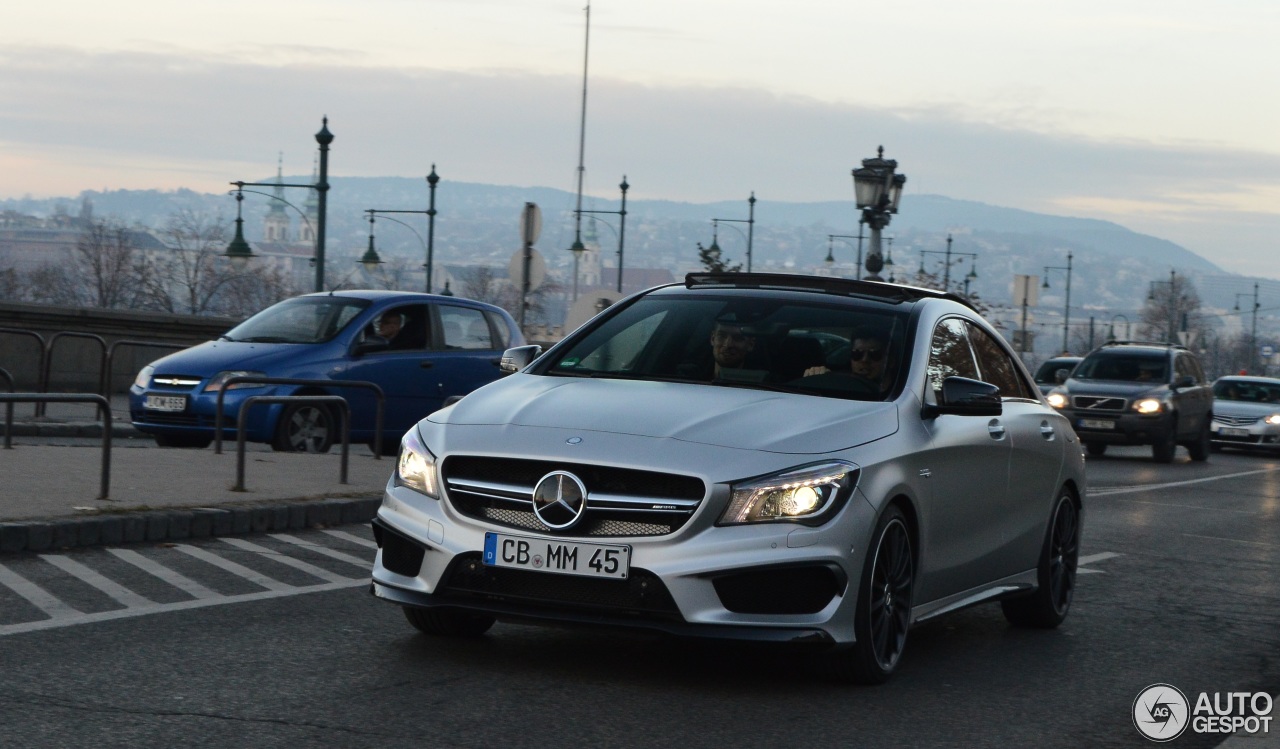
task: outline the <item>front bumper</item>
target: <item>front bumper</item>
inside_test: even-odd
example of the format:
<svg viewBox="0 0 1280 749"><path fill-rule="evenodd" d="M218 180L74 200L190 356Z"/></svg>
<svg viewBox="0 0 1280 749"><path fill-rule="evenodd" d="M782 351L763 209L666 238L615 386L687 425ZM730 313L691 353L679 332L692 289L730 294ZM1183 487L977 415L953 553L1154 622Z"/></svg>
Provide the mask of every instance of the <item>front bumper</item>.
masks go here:
<svg viewBox="0 0 1280 749"><path fill-rule="evenodd" d="M204 382L194 390L169 390L161 388L145 388L131 387L129 397L130 417L132 425L141 432L148 434L191 435L214 436L217 392L203 392ZM286 394L267 387L241 388L228 391L223 400L223 439L235 439L239 409L244 400L253 395ZM246 434L248 441L261 442L270 441L273 433L271 428L283 407L277 404L264 404L252 408L248 416ZM186 408L180 411L162 411L144 408L144 404L148 395L186 398Z"/></svg>
<svg viewBox="0 0 1280 749"><path fill-rule="evenodd" d="M1172 415L1167 412L1150 416L1141 415L1131 412L1091 412L1068 408L1060 410L1070 421L1081 442L1117 445L1148 445L1163 441L1174 427Z"/></svg>
<svg viewBox="0 0 1280 749"><path fill-rule="evenodd" d="M609 538L606 542L631 546L631 573L626 581L484 566L481 556L487 531L563 541L605 543L607 539L563 537L495 525L456 513L446 499L435 500L403 487L389 486L374 524L380 547L371 578L373 595L404 606L462 608L490 613L501 619L644 629L691 637L842 646L854 642L853 611L867 541L856 529L869 533L874 523L874 510L857 491L831 521L818 529L778 523L755 526L715 527L724 503L714 489L685 527L667 536ZM770 600L786 613L768 613Z"/></svg>
<svg viewBox="0 0 1280 749"><path fill-rule="evenodd" d="M1215 419L1210 425L1211 442L1217 445L1262 448L1280 450L1280 425L1271 425L1260 419L1255 423L1247 425L1226 424Z"/></svg>

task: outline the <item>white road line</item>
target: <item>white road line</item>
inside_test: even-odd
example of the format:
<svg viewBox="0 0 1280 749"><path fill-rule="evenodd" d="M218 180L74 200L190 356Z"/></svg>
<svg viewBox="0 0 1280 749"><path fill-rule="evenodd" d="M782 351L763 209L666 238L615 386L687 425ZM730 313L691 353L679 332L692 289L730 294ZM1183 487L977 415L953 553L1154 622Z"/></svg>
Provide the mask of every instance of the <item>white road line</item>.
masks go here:
<svg viewBox="0 0 1280 749"><path fill-rule="evenodd" d="M287 534L269 534L270 538L296 545L322 555L360 567L366 571L370 571L372 567L372 560L361 558L321 546Z"/></svg>
<svg viewBox="0 0 1280 749"><path fill-rule="evenodd" d="M155 604L144 608L122 609L85 615L65 616L59 618L9 625L0 625L0 637L28 632L102 622L173 611L181 611L214 606L263 600L364 586L370 583L365 579L336 583L330 583L301 588L293 588L222 597L215 599L200 599L167 604Z"/></svg>
<svg viewBox="0 0 1280 749"><path fill-rule="evenodd" d="M321 531L327 534L367 548L376 549L377 545L374 541L368 540L340 530L326 530Z"/></svg>
<svg viewBox="0 0 1280 749"><path fill-rule="evenodd" d="M42 588L0 564L0 584L4 585L42 611L53 620L61 620L81 616L82 612L65 603Z"/></svg>
<svg viewBox="0 0 1280 749"><path fill-rule="evenodd" d="M158 563L132 550L108 548L108 552L148 573L181 590L196 599L212 599L222 597L220 594Z"/></svg>
<svg viewBox="0 0 1280 749"><path fill-rule="evenodd" d="M1199 538L1212 540L1225 541L1236 543L1255 545L1266 547L1274 547L1274 544L1269 543L1227 538L1202 535L1186 533L1182 535L1194 538Z"/></svg>
<svg viewBox="0 0 1280 749"><path fill-rule="evenodd" d="M1078 565L1083 565L1121 556L1121 554L1112 552L1104 552L1077 558Z"/></svg>
<svg viewBox="0 0 1280 749"><path fill-rule="evenodd" d="M348 581L353 578L339 575L317 566L295 558L277 552L271 549L242 539L226 537L221 539L221 541L242 550L254 553L277 562L291 567L330 583Z"/></svg>
<svg viewBox="0 0 1280 749"><path fill-rule="evenodd" d="M288 585L236 563L209 552L202 548L179 544L173 547L178 550L200 560L220 568L270 591L282 592L296 590L295 586Z"/></svg>
<svg viewBox="0 0 1280 749"><path fill-rule="evenodd" d="M1201 483L1260 474L1280 470L1280 466L1262 469L1174 482L1118 488L1104 488L1088 492L1086 496L1106 496L1148 491L1191 485Z"/></svg>
<svg viewBox="0 0 1280 749"><path fill-rule="evenodd" d="M93 587L127 608L137 608L153 605L154 602L134 592L94 570L76 561L60 555L40 555L40 558L79 580Z"/></svg>

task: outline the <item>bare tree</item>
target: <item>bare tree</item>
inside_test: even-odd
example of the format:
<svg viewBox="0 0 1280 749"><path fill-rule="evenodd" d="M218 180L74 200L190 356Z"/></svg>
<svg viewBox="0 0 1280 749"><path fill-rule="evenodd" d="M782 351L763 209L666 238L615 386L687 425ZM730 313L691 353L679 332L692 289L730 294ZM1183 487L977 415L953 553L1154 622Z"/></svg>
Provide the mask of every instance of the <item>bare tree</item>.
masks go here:
<svg viewBox="0 0 1280 749"><path fill-rule="evenodd" d="M238 275L221 256L227 242L224 220L219 217L211 217L185 208L170 217L161 234L169 252L153 254L146 259L145 273L140 278L146 306L170 312L197 315L218 312L222 292Z"/></svg>
<svg viewBox="0 0 1280 749"><path fill-rule="evenodd" d="M44 304L79 307L86 303L83 285L72 270L65 264L49 263L28 272L22 282L26 292L21 295L27 301Z"/></svg>
<svg viewBox="0 0 1280 749"><path fill-rule="evenodd" d="M1178 331L1194 332L1201 341L1207 336L1208 326L1199 314L1201 300L1192 282L1187 277L1172 275L1170 281L1159 281L1152 284L1146 303L1139 313L1139 335L1148 340L1179 342Z"/></svg>
<svg viewBox="0 0 1280 749"><path fill-rule="evenodd" d="M488 266L474 266L461 271L460 278L462 285L461 292L464 297L498 306L506 310L515 318L519 319L520 291L515 285L506 279L498 277L494 269ZM547 276L539 287L530 292L526 301L526 324L560 324L546 319L547 310L550 302L554 297L563 293L564 287L558 282Z"/></svg>
<svg viewBox="0 0 1280 749"><path fill-rule="evenodd" d="M739 272L743 269L741 263L729 265L722 256L722 252L718 244L714 243L709 247L704 247L701 242L697 243L699 261L707 272Z"/></svg>
<svg viewBox="0 0 1280 749"><path fill-rule="evenodd" d="M79 238L74 252L76 273L83 281L82 297L87 306L103 308L134 308L141 295L140 278L145 271L131 231L119 222L107 219L94 219L85 226Z"/></svg>
<svg viewBox="0 0 1280 749"><path fill-rule="evenodd" d="M286 298L297 295L298 291L290 282L288 274L273 266L265 266L231 276L219 291L218 300L215 311L233 317L246 317Z"/></svg>
<svg viewBox="0 0 1280 749"><path fill-rule="evenodd" d="M0 300L7 301L21 301L23 297L22 292L22 279L20 274L15 269L11 268L0 269Z"/></svg>

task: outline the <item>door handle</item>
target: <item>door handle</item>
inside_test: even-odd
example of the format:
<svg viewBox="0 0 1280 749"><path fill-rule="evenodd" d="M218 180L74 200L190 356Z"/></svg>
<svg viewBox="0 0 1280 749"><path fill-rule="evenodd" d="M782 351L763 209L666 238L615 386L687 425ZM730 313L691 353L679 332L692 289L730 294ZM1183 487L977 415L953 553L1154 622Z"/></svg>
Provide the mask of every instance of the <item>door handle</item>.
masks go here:
<svg viewBox="0 0 1280 749"><path fill-rule="evenodd" d="M1005 428L998 420L994 419L988 423L988 431L990 436L994 439L1003 439L1005 432Z"/></svg>
<svg viewBox="0 0 1280 749"><path fill-rule="evenodd" d="M1053 440L1055 433L1055 429L1046 422L1042 422L1040 429L1040 433L1045 440Z"/></svg>
<svg viewBox="0 0 1280 749"><path fill-rule="evenodd" d="M434 366L434 362L430 361L420 361L419 367L425 369L429 369Z"/></svg>

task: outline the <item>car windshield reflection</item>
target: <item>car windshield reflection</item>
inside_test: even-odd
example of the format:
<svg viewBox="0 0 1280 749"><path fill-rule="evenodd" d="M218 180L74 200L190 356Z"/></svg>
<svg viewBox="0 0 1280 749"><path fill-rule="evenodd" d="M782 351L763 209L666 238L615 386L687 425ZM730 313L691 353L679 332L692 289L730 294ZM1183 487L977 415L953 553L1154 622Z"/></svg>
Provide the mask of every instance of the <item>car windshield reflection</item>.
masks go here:
<svg viewBox="0 0 1280 749"><path fill-rule="evenodd" d="M222 338L236 342L281 343L309 344L326 342L334 337L370 303L366 300L340 297L301 297L287 300L272 306L253 316L227 333Z"/></svg>

